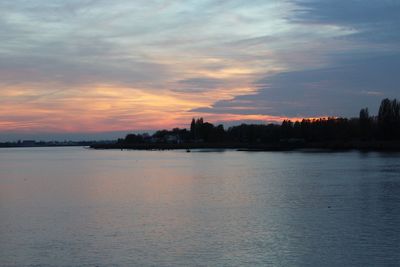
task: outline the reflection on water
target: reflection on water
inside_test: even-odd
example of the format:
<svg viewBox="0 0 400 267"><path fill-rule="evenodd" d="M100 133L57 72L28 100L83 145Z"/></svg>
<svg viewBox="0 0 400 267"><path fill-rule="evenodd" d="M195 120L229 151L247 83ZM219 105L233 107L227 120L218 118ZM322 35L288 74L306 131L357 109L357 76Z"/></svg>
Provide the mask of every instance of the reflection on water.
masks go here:
<svg viewBox="0 0 400 267"><path fill-rule="evenodd" d="M52 265L65 266L88 265L108 266L112 265L169 266L207 265L220 266L266 265L291 266L365 266L400 265L400 158L399 154L359 153L291 153L269 152L256 153L229 151L206 153L175 151L97 151L80 148L0 149L0 266Z"/></svg>

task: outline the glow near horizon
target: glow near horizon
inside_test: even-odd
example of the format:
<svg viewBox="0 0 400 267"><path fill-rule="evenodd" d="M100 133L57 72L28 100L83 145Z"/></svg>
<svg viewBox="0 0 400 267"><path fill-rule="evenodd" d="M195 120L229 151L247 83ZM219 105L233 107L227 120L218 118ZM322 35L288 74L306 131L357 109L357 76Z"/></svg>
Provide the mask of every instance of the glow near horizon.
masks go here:
<svg viewBox="0 0 400 267"><path fill-rule="evenodd" d="M0 130L26 132L89 132L186 127L191 118L201 116L210 122L253 121L280 121L285 118L296 118L304 115L294 116L267 113L248 106L242 107L238 105L232 108L233 112L218 113L195 111L211 107L218 101L229 101L241 96L255 95L260 89L256 82L263 78L290 71L313 69L329 64L323 54L332 50L346 51L354 48L355 43L342 38L357 31L344 25L302 23L289 19L302 9L292 1L170 1L62 1L47 1L7 1L0 4L0 31L5 38L0 45L0 113ZM322 110L318 116L327 116ZM357 49L363 48L361 44L356 44Z"/></svg>

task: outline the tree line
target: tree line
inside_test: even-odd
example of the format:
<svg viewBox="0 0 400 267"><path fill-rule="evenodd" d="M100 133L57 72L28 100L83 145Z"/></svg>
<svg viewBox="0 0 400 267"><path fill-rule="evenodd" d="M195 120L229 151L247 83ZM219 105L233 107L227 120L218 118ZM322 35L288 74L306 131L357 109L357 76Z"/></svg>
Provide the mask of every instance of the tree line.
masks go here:
<svg viewBox="0 0 400 267"><path fill-rule="evenodd" d="M204 122L203 118L192 119L189 129L174 128L173 130L160 130L151 135L149 134L129 134L123 139L119 139L118 142L128 144L155 143L235 143L258 144L267 144L281 142L318 142L341 141L365 141L400 140L400 102L396 99L384 99L381 103L377 116L370 116L368 108L361 109L358 117L352 118L339 118L333 117L314 119L305 119L298 121L285 120L280 124L242 124L224 129L223 125L214 125L208 122Z"/></svg>

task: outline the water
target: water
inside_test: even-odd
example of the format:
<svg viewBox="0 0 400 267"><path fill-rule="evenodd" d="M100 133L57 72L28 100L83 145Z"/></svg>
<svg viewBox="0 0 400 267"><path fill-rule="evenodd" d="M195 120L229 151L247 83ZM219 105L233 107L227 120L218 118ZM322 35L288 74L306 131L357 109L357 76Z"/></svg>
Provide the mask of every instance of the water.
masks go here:
<svg viewBox="0 0 400 267"><path fill-rule="evenodd" d="M150 151L98 151L81 148L20 148L16 149L0 149L0 266L263 266L400 266L400 154L360 153L356 152L338 153L263 152L257 153L229 151L220 152Z"/></svg>

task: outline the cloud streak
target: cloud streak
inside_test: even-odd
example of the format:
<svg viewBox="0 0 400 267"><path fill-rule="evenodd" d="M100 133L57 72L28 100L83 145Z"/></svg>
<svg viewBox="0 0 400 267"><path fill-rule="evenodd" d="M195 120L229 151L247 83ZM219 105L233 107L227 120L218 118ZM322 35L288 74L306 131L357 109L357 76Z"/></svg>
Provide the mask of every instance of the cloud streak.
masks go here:
<svg viewBox="0 0 400 267"><path fill-rule="evenodd" d="M298 8L288 18L288 22L296 28L302 29L306 27L305 38L291 32L289 37L282 40L274 40L279 44L290 44L274 50L275 54L281 61L287 63L287 68L273 75L267 75L255 82L259 90L254 94L234 97L233 99L217 101L211 106L194 109L193 112L201 112L225 114L267 114L281 116L355 116L361 107L368 106L375 111L381 99L385 97L400 97L398 86L400 79L396 72L399 68L400 57L399 48L400 4L394 1L312 1L294 1ZM334 29L333 33L338 31L343 34L319 34L317 40L309 36L310 30L326 27ZM273 38L268 36L242 41L244 45L256 46L265 42L274 42ZM299 45L292 44L292 40Z"/></svg>

